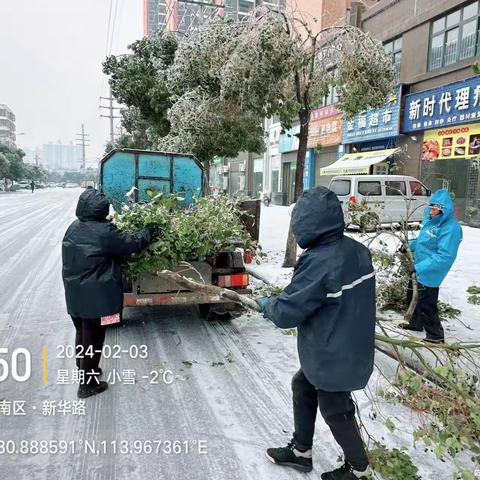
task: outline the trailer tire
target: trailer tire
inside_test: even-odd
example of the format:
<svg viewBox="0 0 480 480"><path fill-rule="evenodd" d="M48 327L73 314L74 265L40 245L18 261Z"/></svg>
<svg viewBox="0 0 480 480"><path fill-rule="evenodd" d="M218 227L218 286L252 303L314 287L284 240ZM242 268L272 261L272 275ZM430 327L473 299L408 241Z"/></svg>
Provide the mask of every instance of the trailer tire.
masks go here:
<svg viewBox="0 0 480 480"><path fill-rule="evenodd" d="M208 320L210 315L211 308L211 304L198 304L200 315L204 320Z"/></svg>
<svg viewBox="0 0 480 480"><path fill-rule="evenodd" d="M237 312L238 312L239 308L236 303L225 303L203 304L198 304L201 317L205 320L212 321L229 321L237 316L239 316Z"/></svg>

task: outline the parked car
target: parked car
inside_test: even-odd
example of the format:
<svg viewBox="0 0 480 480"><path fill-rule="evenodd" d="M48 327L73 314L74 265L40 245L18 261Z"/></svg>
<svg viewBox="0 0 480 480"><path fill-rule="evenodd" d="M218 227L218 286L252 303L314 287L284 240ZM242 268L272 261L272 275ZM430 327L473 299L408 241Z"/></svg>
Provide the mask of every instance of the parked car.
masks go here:
<svg viewBox="0 0 480 480"><path fill-rule="evenodd" d="M14 189L17 190L29 189L31 188L30 183L29 181L23 180L21 181L19 181L14 184Z"/></svg>
<svg viewBox="0 0 480 480"><path fill-rule="evenodd" d="M353 225L349 213L349 204L364 204L369 207L371 211L375 213L377 222L382 224L391 223L399 223L406 220L408 211L408 222L418 222L422 220L425 206L431 193L419 180L411 176L391 175L343 175L332 178L329 187L337 196L341 202L347 226Z"/></svg>
<svg viewBox="0 0 480 480"><path fill-rule="evenodd" d="M65 188L78 188L79 186L78 184L74 183L66 183L65 186Z"/></svg>

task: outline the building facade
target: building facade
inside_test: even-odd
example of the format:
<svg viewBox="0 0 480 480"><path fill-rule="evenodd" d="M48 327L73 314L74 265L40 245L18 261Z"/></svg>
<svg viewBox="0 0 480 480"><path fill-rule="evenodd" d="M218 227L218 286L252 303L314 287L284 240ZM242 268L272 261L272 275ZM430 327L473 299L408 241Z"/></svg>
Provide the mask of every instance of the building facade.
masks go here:
<svg viewBox="0 0 480 480"><path fill-rule="evenodd" d="M318 110L312 111L304 180L305 188L317 185L328 185L332 175L343 173L400 173L418 177L429 189L448 188L455 200L457 218L466 219L480 209L479 193L480 129L480 76L476 75L473 66L479 60L480 48L479 36L480 6L478 1L438 0L381 0L367 8L355 2L346 4L336 13L339 20L345 13L347 23L357 26L383 42L385 50L391 54L397 77L397 86L381 109L365 111L348 121L335 109L336 93L333 89ZM286 205L292 200L290 193L295 144L281 139L286 136L291 138L295 131L280 135L278 146L272 140L279 125L272 124L269 131L269 161L270 175L265 175L275 203ZM348 172L340 171L338 160L356 160L356 167ZM336 134L340 127L341 139Z"/></svg>
<svg viewBox="0 0 480 480"><path fill-rule="evenodd" d="M49 143L43 145L38 158L38 163L49 170L60 171L78 171L81 169L82 161L82 147L74 144Z"/></svg>
<svg viewBox="0 0 480 480"><path fill-rule="evenodd" d="M478 162L480 147L480 77L476 76L473 67L480 55L479 32L480 5L478 1L444 0L383 0L366 12L360 19L361 28L392 47L392 53L396 56L399 66L399 81L402 85L402 118L397 146L403 150L398 165L400 172L418 177L432 190L442 187L448 188L454 195L458 218L464 218L469 208L479 208L479 190Z"/></svg>
<svg viewBox="0 0 480 480"><path fill-rule="evenodd" d="M178 32L182 34L187 34L213 17L217 15L225 16L240 20L248 16L253 9L259 6L264 5L274 8L285 9L285 0L144 0L144 35L147 36L157 31L165 31Z"/></svg>
<svg viewBox="0 0 480 480"><path fill-rule="evenodd" d="M16 146L16 135L15 116L12 110L6 105L0 103L0 143L8 146L12 148Z"/></svg>

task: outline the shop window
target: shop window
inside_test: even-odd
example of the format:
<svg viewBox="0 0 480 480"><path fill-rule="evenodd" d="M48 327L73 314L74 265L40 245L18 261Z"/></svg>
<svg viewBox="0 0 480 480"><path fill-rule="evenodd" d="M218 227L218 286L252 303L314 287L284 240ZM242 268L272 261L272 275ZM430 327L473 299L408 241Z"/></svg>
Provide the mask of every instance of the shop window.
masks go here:
<svg viewBox="0 0 480 480"><path fill-rule="evenodd" d="M358 184L358 193L364 196L379 196L382 194L381 189L381 183L378 181L359 181Z"/></svg>
<svg viewBox="0 0 480 480"><path fill-rule="evenodd" d="M400 71L401 66L402 48L403 41L402 37L399 37L384 43L384 48L385 52L391 55L395 73L395 78L397 82L399 81Z"/></svg>
<svg viewBox="0 0 480 480"><path fill-rule="evenodd" d="M345 196L350 194L351 183L350 180L334 180L330 185L330 190L331 190L338 196Z"/></svg>
<svg viewBox="0 0 480 480"><path fill-rule="evenodd" d="M385 182L386 190L386 195L389 196L397 196L406 195L406 183L403 181L387 181Z"/></svg>
<svg viewBox="0 0 480 480"><path fill-rule="evenodd" d="M458 9L432 22L431 27L428 69L432 70L450 65L479 54L480 50L478 43L478 32L479 2L475 1L460 9Z"/></svg>
<svg viewBox="0 0 480 480"><path fill-rule="evenodd" d="M417 181L410 181L410 185L411 195L414 196L430 196L430 191L421 183Z"/></svg>

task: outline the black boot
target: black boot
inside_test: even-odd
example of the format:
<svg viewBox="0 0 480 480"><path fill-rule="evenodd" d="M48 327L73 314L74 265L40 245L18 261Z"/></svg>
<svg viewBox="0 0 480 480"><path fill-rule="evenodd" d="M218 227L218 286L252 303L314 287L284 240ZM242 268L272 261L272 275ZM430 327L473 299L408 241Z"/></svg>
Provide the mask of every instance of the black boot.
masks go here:
<svg viewBox="0 0 480 480"><path fill-rule="evenodd" d="M274 448L267 449L266 456L269 460L278 465L291 467L302 472L310 472L312 469L312 450L310 449L303 452L297 450L293 439L286 447Z"/></svg>
<svg viewBox="0 0 480 480"><path fill-rule="evenodd" d="M418 328L408 323L402 323L398 326L402 329L411 331L422 332L423 330L423 328Z"/></svg>
<svg viewBox="0 0 480 480"><path fill-rule="evenodd" d="M321 476L321 480L369 480L371 477L371 470L369 466L363 471L358 471L353 468L347 461L345 464L338 468L332 471L323 473Z"/></svg>
<svg viewBox="0 0 480 480"><path fill-rule="evenodd" d="M94 395L101 393L108 389L108 385L107 382L101 381L96 381L90 384L80 384L77 394L78 398L87 398Z"/></svg>
<svg viewBox="0 0 480 480"><path fill-rule="evenodd" d="M423 339L423 342L434 344L443 344L445 343L445 339L443 338L433 338L425 337L427 338Z"/></svg>

